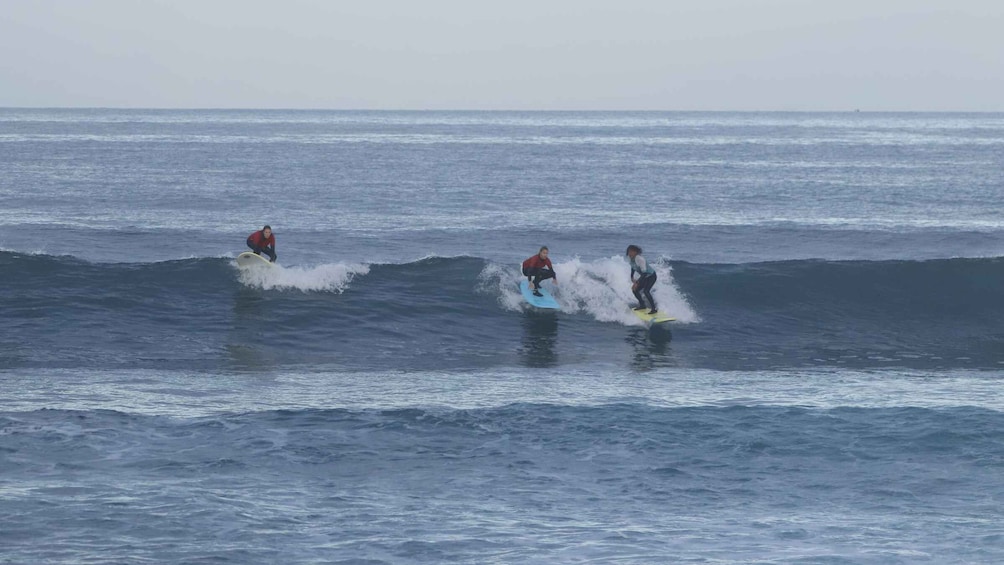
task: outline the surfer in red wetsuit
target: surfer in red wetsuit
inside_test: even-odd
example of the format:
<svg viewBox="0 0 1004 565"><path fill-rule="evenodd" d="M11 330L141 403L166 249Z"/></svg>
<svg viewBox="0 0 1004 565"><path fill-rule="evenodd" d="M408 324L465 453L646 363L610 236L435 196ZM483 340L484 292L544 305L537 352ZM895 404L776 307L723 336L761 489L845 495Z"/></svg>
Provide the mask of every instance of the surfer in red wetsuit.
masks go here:
<svg viewBox="0 0 1004 565"><path fill-rule="evenodd" d="M541 281L549 279L554 279L554 284L557 284L556 275L552 264L548 257L549 250L546 246L542 246L537 254L529 258L522 263L522 271L524 276L527 276L528 282L532 281L533 285L533 294L536 296L543 296L539 291Z"/></svg>
<svg viewBox="0 0 1004 565"><path fill-rule="evenodd" d="M275 238L269 225L265 225L263 229L252 233L247 239L247 244L255 254L260 255L263 253L270 257L270 262L275 262L277 258L275 251Z"/></svg>

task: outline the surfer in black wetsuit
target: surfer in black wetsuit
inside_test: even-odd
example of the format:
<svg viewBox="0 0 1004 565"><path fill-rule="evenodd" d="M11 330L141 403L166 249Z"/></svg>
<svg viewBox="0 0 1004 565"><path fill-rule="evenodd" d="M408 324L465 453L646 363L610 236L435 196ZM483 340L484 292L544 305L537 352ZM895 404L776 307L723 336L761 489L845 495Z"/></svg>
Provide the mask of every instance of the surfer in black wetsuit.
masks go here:
<svg viewBox="0 0 1004 565"><path fill-rule="evenodd" d="M646 308L645 299L647 299L650 309L648 313L653 315L658 313L658 309L653 297L652 298L651 290L657 279L657 275L655 269L649 265L642 255L642 249L635 245L629 245L626 250L626 254L629 258L631 269L632 292L637 299L639 304L633 310L643 310ZM635 281L635 273L638 273L639 278Z"/></svg>
<svg viewBox="0 0 1004 565"><path fill-rule="evenodd" d="M255 254L260 255L264 253L269 257L271 262L275 262L277 258L275 251L275 238L270 225L265 225L263 229L252 233L247 239L247 245Z"/></svg>

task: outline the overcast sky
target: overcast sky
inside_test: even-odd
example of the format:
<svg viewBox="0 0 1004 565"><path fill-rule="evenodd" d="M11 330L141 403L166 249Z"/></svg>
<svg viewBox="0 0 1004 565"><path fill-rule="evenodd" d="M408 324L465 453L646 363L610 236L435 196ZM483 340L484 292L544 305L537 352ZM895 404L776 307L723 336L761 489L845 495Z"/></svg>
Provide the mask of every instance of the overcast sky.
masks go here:
<svg viewBox="0 0 1004 565"><path fill-rule="evenodd" d="M497 1L455 0L281 0L0 0L0 106L227 108L651 110L1004 110L1004 1L998 0L515 0Z"/></svg>

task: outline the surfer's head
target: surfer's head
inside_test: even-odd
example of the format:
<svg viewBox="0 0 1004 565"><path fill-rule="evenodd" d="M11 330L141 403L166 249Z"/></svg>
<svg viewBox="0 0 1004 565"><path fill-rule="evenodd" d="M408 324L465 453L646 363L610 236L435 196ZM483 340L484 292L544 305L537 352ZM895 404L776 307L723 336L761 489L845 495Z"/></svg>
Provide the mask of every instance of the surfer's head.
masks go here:
<svg viewBox="0 0 1004 565"><path fill-rule="evenodd" d="M549 251L548 247L546 246L542 246L539 251L538 254L540 258L545 259L547 258Z"/></svg>
<svg viewBox="0 0 1004 565"><path fill-rule="evenodd" d="M272 229L270 225L265 225L262 231L263 234L266 239L272 235Z"/></svg>
<svg viewBox="0 0 1004 565"><path fill-rule="evenodd" d="M642 252L642 250L639 246L633 245L629 245L626 251L626 255L632 258Z"/></svg>

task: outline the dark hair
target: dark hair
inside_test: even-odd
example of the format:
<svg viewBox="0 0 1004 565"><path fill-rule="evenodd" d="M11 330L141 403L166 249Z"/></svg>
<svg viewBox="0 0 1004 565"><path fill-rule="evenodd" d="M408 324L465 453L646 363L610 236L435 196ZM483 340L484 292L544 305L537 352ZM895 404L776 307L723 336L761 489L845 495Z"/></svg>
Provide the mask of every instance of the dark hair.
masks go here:
<svg viewBox="0 0 1004 565"><path fill-rule="evenodd" d="M633 244L628 246L625 254L629 254L633 249L636 253L640 254L642 253L642 249L638 246Z"/></svg>
<svg viewBox="0 0 1004 565"><path fill-rule="evenodd" d="M545 251L549 251L548 247L546 246L542 246L538 252L538 254L541 252Z"/></svg>
<svg viewBox="0 0 1004 565"><path fill-rule="evenodd" d="M263 232L266 229L270 230L272 229L270 225L265 225L262 230Z"/></svg>

